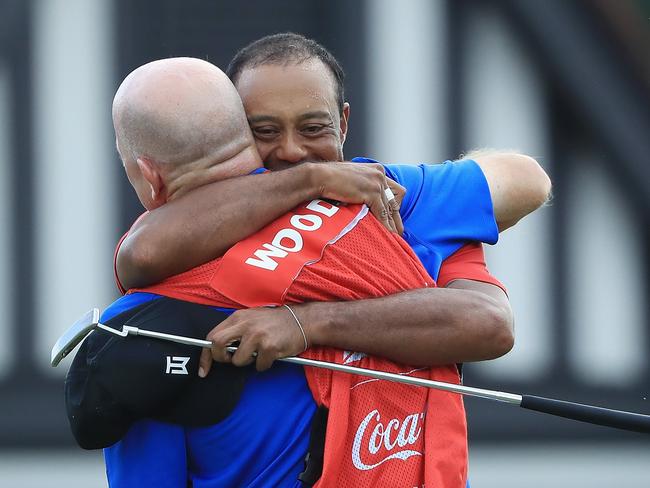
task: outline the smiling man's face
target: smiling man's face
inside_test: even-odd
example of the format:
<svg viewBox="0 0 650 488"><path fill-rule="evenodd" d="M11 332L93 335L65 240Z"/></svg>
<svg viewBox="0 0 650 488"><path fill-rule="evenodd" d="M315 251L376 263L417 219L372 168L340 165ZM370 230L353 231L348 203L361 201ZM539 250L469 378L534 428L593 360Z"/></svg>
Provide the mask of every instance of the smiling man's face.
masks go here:
<svg viewBox="0 0 650 488"><path fill-rule="evenodd" d="M236 83L236 87L242 99L259 152L267 168L274 170L284 169L303 162L343 161L343 146L348 128L349 104L344 104L343 110L338 107L334 79L328 69L320 60L312 59L298 64L280 65L264 65L243 70Z"/></svg>

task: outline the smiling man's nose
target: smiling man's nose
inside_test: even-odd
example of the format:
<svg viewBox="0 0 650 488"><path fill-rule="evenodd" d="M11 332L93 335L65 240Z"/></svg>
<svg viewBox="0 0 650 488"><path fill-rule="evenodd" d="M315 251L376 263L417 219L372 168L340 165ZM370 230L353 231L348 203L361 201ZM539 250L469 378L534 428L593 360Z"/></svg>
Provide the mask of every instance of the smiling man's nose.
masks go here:
<svg viewBox="0 0 650 488"><path fill-rule="evenodd" d="M299 139L292 135L288 135L283 138L276 152L277 158L290 163L299 163L303 161L307 154L306 148L300 143Z"/></svg>

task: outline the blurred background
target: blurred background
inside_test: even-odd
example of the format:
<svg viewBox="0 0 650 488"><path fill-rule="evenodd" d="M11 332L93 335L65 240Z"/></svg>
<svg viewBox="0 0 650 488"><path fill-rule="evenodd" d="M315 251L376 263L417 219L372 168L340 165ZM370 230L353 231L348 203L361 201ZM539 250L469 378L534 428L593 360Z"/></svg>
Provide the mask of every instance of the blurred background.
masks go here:
<svg viewBox="0 0 650 488"><path fill-rule="evenodd" d="M118 296L111 273L114 244L142 209L126 179L114 147L110 111L112 95L125 75L140 64L166 56L195 56L225 67L238 48L263 35L290 30L315 38L337 55L347 73L347 98L353 107L345 157L364 155L391 163L439 162L475 148L513 148L536 157L555 182L553 202L502 235L499 244L487 251L490 268L508 287L516 318L517 346L505 359L467 366L465 384L519 393L529 393L650 414L648 306L650 185L650 0L421 0L237 1L159 0L0 0L0 311L0 486L105 486L101 453L78 450L69 434L63 407L62 380L70 361L55 370L49 366L50 349L59 334L91 306L104 307ZM648 437L573 422L471 398L466 401L470 428L470 478L473 487L573 487L650 486Z"/></svg>

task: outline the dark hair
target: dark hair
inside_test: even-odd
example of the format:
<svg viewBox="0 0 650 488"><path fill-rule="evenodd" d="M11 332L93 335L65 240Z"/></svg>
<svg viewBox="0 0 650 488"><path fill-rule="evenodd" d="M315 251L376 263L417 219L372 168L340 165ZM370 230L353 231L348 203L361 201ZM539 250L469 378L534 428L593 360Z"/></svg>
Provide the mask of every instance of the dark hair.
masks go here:
<svg viewBox="0 0 650 488"><path fill-rule="evenodd" d="M321 61L332 73L336 86L336 93L339 110L342 111L344 101L344 72L336 58L324 47L315 41L295 33L288 32L266 36L255 41L238 51L227 67L226 74L236 86L239 77L244 70L264 65L287 65L291 63L298 64L315 58Z"/></svg>

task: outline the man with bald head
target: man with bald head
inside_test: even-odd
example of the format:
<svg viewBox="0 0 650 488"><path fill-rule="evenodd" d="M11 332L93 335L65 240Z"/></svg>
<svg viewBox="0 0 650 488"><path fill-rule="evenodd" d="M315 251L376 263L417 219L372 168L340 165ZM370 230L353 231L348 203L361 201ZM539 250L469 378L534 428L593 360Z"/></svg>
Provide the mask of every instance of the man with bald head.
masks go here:
<svg viewBox="0 0 650 488"><path fill-rule="evenodd" d="M208 183L248 173L262 165L237 91L224 73L212 64L194 58L177 58L151 62L133 71L122 83L114 98L113 113L117 148L124 165L128 178L146 209L151 210L179 197L193 189Z"/></svg>

